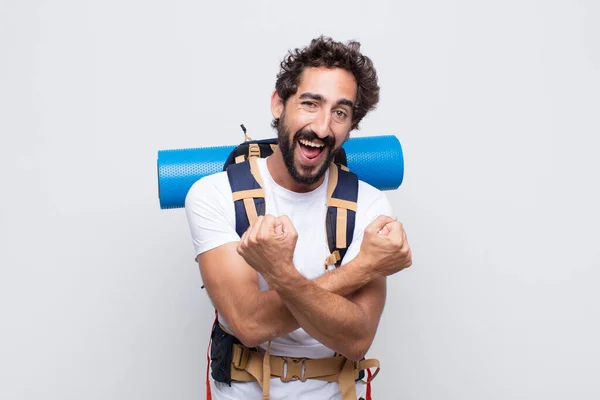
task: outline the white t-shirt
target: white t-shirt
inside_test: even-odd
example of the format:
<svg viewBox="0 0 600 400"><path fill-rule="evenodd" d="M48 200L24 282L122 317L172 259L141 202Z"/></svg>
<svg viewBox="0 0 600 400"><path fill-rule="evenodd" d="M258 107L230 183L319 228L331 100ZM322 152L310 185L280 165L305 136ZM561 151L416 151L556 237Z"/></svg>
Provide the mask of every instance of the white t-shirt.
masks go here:
<svg viewBox="0 0 600 400"><path fill-rule="evenodd" d="M258 158L258 165L264 184L266 213L275 216L288 215L298 233L298 238L293 260L298 271L308 279L314 279L325 273L324 262L329 253L324 225L327 208L327 192L328 172L321 186L308 193L296 193L279 186L271 177L264 158ZM230 242L240 241L240 237L235 230L235 213L231 190L226 172L221 172L201 178L191 187L186 198L185 206L196 255ZM380 215L393 215L392 208L385 194L367 183L360 180L353 240L341 264L354 258L359 252L364 230L368 224ZM341 396L338 384L315 380L284 382L274 376L271 380L270 399L316 399L339 400ZM314 358L332 357L335 352L323 345L300 328L293 332L273 340L270 349L271 355ZM261 399L262 390L257 382L232 382L231 386L215 381L211 383L214 400ZM268 284L259 273L260 291L268 290ZM228 329L229 323L220 314L219 322ZM362 385L357 384L357 393L360 397L363 390ZM259 347L266 349L265 343Z"/></svg>

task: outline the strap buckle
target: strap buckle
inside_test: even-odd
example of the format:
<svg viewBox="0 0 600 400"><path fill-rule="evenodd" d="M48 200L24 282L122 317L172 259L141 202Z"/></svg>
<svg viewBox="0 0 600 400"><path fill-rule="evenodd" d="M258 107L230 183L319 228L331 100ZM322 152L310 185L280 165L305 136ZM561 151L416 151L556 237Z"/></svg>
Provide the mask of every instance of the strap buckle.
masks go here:
<svg viewBox="0 0 600 400"><path fill-rule="evenodd" d="M261 154L259 145L255 143L253 143L249 145L249 149L248 158L255 157L260 158L260 156Z"/></svg>
<svg viewBox="0 0 600 400"><path fill-rule="evenodd" d="M249 359L250 353L250 349L244 346L239 345L235 343L232 348L232 365L237 369L245 370Z"/></svg>
<svg viewBox="0 0 600 400"><path fill-rule="evenodd" d="M339 250L337 249L332 253L325 259L324 265L326 272L328 269L329 265L332 265L337 266L338 262L341 260L341 256Z"/></svg>
<svg viewBox="0 0 600 400"><path fill-rule="evenodd" d="M300 381L304 382L307 380L305 370L305 364L306 358L302 358L282 357L283 361L284 361L282 374L281 379L282 382L287 382L300 380Z"/></svg>

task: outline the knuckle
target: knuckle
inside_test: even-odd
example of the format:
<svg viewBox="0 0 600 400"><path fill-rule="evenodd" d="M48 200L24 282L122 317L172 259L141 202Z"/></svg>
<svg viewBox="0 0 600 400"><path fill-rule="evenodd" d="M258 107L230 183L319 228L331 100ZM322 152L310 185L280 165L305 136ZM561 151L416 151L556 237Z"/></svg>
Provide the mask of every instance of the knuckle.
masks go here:
<svg viewBox="0 0 600 400"><path fill-rule="evenodd" d="M410 256L410 251L408 247L404 248L401 248L400 250L400 254L405 258Z"/></svg>

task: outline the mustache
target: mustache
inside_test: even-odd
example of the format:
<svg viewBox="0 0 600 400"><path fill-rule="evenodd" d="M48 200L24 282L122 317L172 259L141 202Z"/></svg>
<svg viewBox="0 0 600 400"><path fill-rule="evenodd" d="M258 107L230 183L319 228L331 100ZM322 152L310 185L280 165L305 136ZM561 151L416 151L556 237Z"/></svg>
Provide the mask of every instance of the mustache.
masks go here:
<svg viewBox="0 0 600 400"><path fill-rule="evenodd" d="M321 138L313 131L309 129L301 130L297 132L294 138L295 141L302 139L310 141L319 141L324 143L325 147L333 148L335 145L335 139L331 136L326 136L325 138Z"/></svg>

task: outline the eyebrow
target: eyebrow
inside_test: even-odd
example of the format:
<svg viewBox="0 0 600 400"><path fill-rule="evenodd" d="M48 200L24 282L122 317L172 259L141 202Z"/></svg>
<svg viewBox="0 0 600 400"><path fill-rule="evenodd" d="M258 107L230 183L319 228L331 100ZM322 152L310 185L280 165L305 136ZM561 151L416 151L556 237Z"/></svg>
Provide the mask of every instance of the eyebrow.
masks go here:
<svg viewBox="0 0 600 400"><path fill-rule="evenodd" d="M317 101L323 101L324 99L322 95L307 92L300 94L299 99L311 99ZM336 102L336 105L344 105L353 108L354 106L353 102L347 99L343 98Z"/></svg>

